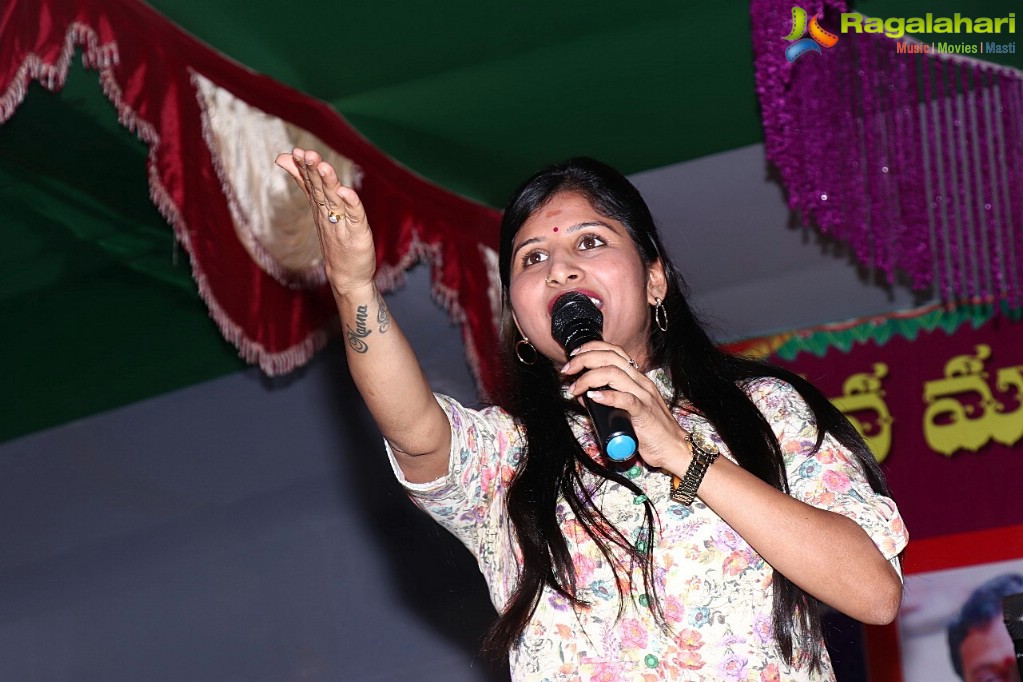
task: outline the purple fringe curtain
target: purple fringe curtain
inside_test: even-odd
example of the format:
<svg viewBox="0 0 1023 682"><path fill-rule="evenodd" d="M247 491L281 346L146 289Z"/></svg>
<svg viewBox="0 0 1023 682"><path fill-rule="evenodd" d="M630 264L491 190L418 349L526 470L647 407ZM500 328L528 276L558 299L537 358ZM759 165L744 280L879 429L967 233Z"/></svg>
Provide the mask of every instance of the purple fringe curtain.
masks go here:
<svg viewBox="0 0 1023 682"><path fill-rule="evenodd" d="M792 0L751 0L751 10L757 87L764 125L767 159L778 168L792 209L826 233L849 244L860 261L883 272L894 282L897 270L907 274L915 290L932 289L943 301L1023 304L1023 85L1023 72L974 59L930 53L900 53L896 46L914 43L911 39L894 40L879 34L841 34L837 45L789 64L784 53L792 23ZM801 3L810 15L821 13L823 26L837 28L846 4L830 0Z"/></svg>

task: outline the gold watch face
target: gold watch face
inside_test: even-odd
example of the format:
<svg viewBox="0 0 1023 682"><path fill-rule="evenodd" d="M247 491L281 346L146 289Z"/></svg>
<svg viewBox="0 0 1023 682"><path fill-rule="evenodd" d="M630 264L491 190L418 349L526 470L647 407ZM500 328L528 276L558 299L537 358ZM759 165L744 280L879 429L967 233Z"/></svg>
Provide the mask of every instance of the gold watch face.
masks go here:
<svg viewBox="0 0 1023 682"><path fill-rule="evenodd" d="M693 446L703 452L709 455L715 456L719 454L719 450L717 444L705 433L701 431L694 431L690 436Z"/></svg>

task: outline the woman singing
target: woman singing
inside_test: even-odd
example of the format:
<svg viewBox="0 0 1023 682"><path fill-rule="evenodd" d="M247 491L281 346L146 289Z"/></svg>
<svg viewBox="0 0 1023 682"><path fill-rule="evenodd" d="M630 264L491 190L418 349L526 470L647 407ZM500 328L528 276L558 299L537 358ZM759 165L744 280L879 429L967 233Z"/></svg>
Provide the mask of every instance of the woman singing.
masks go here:
<svg viewBox="0 0 1023 682"><path fill-rule="evenodd" d="M359 198L316 153L298 149L277 158L309 196L339 314L349 335L363 327L373 332L345 345L351 374L385 438L397 475L416 503L462 541L476 557L499 614L484 643L490 654L509 657L514 680L834 680L818 621L821 603L868 624L889 623L897 614L903 590L898 558L908 536L874 458L851 424L806 380L768 364L724 353L714 345L686 302L684 281L662 245L649 210L636 188L616 170L590 159L574 159L537 172L514 193L503 215L500 260L504 302L502 352L507 379L493 406L474 411L432 391L374 283L375 251L368 219ZM603 340L590 340L569 356L551 333L553 304L571 291L586 297L601 314ZM638 453L623 464L608 458L598 446L581 397L628 412L638 441Z"/></svg>

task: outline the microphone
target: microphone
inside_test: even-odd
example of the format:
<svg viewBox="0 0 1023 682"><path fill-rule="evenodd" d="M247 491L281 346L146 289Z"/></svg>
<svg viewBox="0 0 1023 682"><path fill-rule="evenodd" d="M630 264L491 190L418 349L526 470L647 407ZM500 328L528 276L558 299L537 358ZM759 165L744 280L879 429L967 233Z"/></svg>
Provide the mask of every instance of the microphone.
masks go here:
<svg viewBox="0 0 1023 682"><path fill-rule="evenodd" d="M1023 593L1006 596L1003 600L1003 607L1004 623L1014 644L1016 664L1023 679Z"/></svg>
<svg viewBox="0 0 1023 682"><path fill-rule="evenodd" d="M587 295L577 292L570 292L561 296L555 301L552 312L552 337L569 353L590 340L602 340L603 316ZM588 412L603 453L612 460L620 462L627 460L635 454L638 441L629 415L625 410L596 403L584 394L583 401Z"/></svg>

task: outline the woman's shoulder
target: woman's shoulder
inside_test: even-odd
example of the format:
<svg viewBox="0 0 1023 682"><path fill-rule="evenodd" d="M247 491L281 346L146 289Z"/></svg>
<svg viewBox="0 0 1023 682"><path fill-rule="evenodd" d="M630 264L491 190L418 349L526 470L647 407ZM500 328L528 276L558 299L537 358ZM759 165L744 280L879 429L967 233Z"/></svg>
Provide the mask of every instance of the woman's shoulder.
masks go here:
<svg viewBox="0 0 1023 682"><path fill-rule="evenodd" d="M812 411L801 393L793 384L783 378L771 375L763 375L744 380L739 384L757 408L766 415L784 415L795 414L806 418Z"/></svg>
<svg viewBox="0 0 1023 682"><path fill-rule="evenodd" d="M447 415L453 428L458 429L464 425L471 424L476 427L485 425L495 432L508 432L517 436L521 434L522 428L520 422L503 407L495 404L478 404L471 406L467 406L455 398L441 393L434 393L435 397L443 410Z"/></svg>
<svg viewBox="0 0 1023 682"><path fill-rule="evenodd" d="M794 394L798 395L798 392L792 384L784 379L773 375L762 375L738 381L739 385L751 398L755 399L775 395L785 395Z"/></svg>
<svg viewBox="0 0 1023 682"><path fill-rule="evenodd" d="M484 402L477 402L469 403L441 392L434 392L435 398L443 409L485 415L490 418L497 419L511 418L507 410L496 404Z"/></svg>

